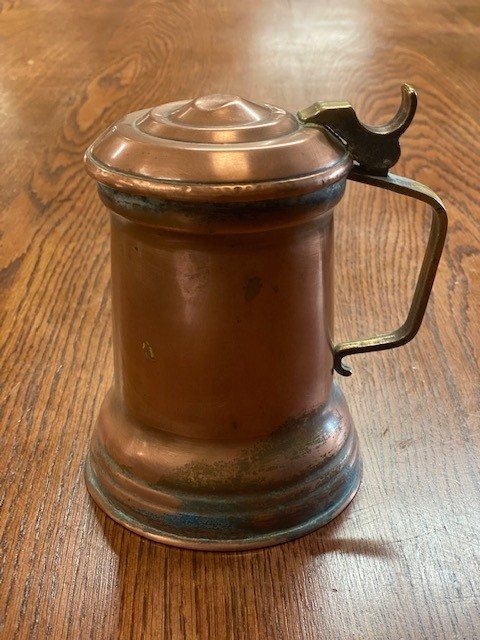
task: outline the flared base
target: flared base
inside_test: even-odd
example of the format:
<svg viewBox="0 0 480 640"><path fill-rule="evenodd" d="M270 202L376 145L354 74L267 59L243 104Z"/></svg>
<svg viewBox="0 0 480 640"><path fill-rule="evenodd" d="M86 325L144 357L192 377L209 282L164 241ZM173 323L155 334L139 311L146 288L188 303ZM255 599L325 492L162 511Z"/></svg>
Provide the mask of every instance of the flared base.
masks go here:
<svg viewBox="0 0 480 640"><path fill-rule="evenodd" d="M361 465L356 434L342 394L335 385L328 403L314 411L288 422L266 438L254 441L218 442L181 438L139 425L123 411L111 391L102 407L85 470L88 490L98 506L114 520L134 532L147 538L174 546L194 549L231 551L267 547L300 537L330 522L349 504L360 486Z"/></svg>

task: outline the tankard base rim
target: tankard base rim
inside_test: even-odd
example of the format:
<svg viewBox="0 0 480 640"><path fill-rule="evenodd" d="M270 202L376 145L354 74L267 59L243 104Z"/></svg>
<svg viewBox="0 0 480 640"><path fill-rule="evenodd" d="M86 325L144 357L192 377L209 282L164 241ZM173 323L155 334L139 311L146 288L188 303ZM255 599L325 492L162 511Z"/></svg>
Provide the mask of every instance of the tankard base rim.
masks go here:
<svg viewBox="0 0 480 640"><path fill-rule="evenodd" d="M341 389L334 381L326 402L294 419L289 419L267 436L246 439L194 439L147 426L126 410L114 388L108 393L99 413L86 464L86 482L93 499L109 516L127 528L147 538L176 546L194 549L237 550L266 547L300 537L328 523L346 507L358 489L362 468L357 434Z"/></svg>
<svg viewBox="0 0 480 640"><path fill-rule="evenodd" d="M328 524L343 512L355 497L360 487L362 476L362 465L361 458L357 458L356 473L350 481L349 490L343 495L341 500L335 503L331 507L316 514L306 521L291 527L271 533L243 539L231 539L215 540L203 538L187 537L165 532L158 528L146 525L138 520L131 514L127 514L122 507L102 490L88 457L85 464L85 477L87 488L91 497L96 504L107 516L133 533L156 542L179 548L194 550L231 552L258 549L273 546L295 540L313 532Z"/></svg>

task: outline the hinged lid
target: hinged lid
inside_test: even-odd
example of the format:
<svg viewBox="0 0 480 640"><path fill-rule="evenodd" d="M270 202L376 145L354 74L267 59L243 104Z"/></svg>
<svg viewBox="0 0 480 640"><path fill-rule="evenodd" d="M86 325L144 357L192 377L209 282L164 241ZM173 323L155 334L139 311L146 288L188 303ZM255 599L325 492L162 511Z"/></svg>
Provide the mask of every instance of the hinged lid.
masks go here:
<svg viewBox="0 0 480 640"><path fill-rule="evenodd" d="M126 192L169 199L208 202L258 200L294 196L315 191L346 177L353 163L346 148L325 129L305 126L292 114L278 107L249 101L235 96L211 95L192 100L171 103L129 114L113 125L90 146L85 155L87 170L99 182Z"/></svg>

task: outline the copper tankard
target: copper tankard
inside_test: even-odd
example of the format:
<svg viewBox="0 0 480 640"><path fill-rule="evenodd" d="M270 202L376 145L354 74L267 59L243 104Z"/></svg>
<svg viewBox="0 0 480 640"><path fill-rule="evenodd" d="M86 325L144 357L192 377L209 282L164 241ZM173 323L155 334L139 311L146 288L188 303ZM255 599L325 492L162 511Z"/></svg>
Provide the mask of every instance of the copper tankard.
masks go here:
<svg viewBox="0 0 480 640"><path fill-rule="evenodd" d="M349 103L317 103L295 115L280 108L227 95L212 95L131 113L114 124L90 146L85 157L87 171L97 180L100 197L110 212L113 317L114 381L98 417L86 466L87 487L96 502L113 519L142 536L181 547L230 550L263 547L295 538L326 524L347 506L359 487L361 468L357 437L342 393L332 374L350 375L343 356L402 345L414 337L421 323L444 242L447 223L443 204L429 188L388 172L400 155L399 138L413 119L417 97L411 86L403 85L401 109L389 124L372 128L361 123ZM343 195L347 178L420 199L432 207L431 231L413 302L405 323L396 331L357 341L333 345L333 209Z"/></svg>

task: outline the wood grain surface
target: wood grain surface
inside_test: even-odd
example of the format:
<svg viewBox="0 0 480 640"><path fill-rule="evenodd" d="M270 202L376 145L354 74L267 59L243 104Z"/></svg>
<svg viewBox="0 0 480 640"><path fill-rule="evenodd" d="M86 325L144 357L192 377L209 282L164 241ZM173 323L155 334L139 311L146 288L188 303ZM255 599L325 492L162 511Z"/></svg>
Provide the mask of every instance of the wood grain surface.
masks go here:
<svg viewBox="0 0 480 640"><path fill-rule="evenodd" d="M1 418L1 555L0 637L9 640L58 639L345 640L480 639L479 581L480 267L479 165L480 159L480 6L477 0L331 0L153 1L139 0L8 0L1 4L0 110L1 290L0 298ZM365 121L378 125L395 113L403 80L415 85L420 96L416 119L403 140L403 155L395 171L428 184L445 200L450 219L449 238L425 321L416 341L399 350L349 358L355 375L341 381L360 435L365 466L362 488L351 506L328 527L297 541L263 551L230 554L181 551L143 540L110 521L92 503L85 490L82 467L94 420L112 375L109 281L108 218L82 165L83 150L108 124L130 110L207 93L234 93L297 110L319 99L349 99ZM419 267L429 221L423 207L397 196L352 183L336 214L336 332L339 340L393 328L405 315Z"/></svg>

